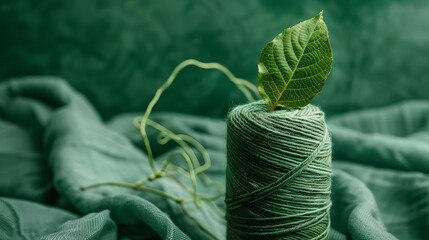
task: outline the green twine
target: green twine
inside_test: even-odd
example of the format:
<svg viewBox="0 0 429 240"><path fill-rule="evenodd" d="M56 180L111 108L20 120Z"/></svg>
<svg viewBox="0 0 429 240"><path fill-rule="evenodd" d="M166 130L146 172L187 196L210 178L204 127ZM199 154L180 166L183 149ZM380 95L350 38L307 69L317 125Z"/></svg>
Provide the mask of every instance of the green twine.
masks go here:
<svg viewBox="0 0 429 240"><path fill-rule="evenodd" d="M330 225L329 212L331 204L330 196L331 182L331 143L324 118L324 113L318 108L312 105L297 109L284 109L268 113L266 104L263 100L236 107L231 110L228 116L227 155L228 159L226 176L227 232L227 239L326 239Z"/></svg>

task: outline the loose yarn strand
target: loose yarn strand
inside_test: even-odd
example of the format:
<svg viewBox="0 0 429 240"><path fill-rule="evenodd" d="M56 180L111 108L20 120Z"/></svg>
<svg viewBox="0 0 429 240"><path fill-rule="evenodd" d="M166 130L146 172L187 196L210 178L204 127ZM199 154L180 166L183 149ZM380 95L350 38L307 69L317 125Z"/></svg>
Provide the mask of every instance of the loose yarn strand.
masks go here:
<svg viewBox="0 0 429 240"><path fill-rule="evenodd" d="M237 107L230 111L228 118L227 153L228 157L226 197L225 201L227 205L227 239L284 239L326 239L330 223L329 214L331 203L330 197L331 177L331 148L330 137L324 119L324 114L317 107L310 105L301 109L281 110L268 113L266 105L263 101L259 101Z"/></svg>
<svg viewBox="0 0 429 240"><path fill-rule="evenodd" d="M141 117L139 129L141 134L148 157L149 163L153 173L157 172L154 162L154 159L149 139L146 132L146 125L148 122L149 117L154 107L159 100L163 92L170 87L170 86L174 81L181 70L188 66L194 66L198 67L202 69L214 69L218 70L226 75L229 80L234 83L237 87L243 94L249 102L254 101L255 99L250 91L257 95L258 90L257 90L256 86L244 79L238 78L226 67L218 63L206 63L193 59L189 59L182 62L176 66L171 74L168 78L167 81L162 84L160 88L158 88L153 98L149 103L143 116Z"/></svg>

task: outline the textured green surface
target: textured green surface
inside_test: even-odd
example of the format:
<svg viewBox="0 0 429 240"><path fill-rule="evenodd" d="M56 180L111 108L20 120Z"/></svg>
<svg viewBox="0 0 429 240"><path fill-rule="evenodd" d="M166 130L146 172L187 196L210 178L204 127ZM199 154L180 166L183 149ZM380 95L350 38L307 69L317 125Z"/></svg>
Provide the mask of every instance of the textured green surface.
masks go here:
<svg viewBox="0 0 429 240"><path fill-rule="evenodd" d="M428 99L429 77L427 58L429 54L429 40L427 14L429 10L429 2L425 0L357 0L283 1L263 0L252 1L206 0L201 1L189 0L180 1L160 0L141 1L131 0L58 1L54 0L15 0L11 1L0 1L0 81L17 76L42 74L61 76L80 92L86 95L104 118L109 118L121 112L143 111L156 90L180 61L191 57L206 62L219 62L230 68L233 73L256 83L257 73L257 63L261 50L269 40L287 26L291 26L324 9L324 20L329 27L330 38L335 58L332 69L323 91L314 100L329 115L336 113L371 107L383 106L406 99ZM223 118L232 102L243 102L242 95L216 71L211 72L189 69L175 82L167 93L172 98L163 98L156 109L214 116ZM202 96L196 101L188 96L195 96L197 92Z"/></svg>
<svg viewBox="0 0 429 240"><path fill-rule="evenodd" d="M258 68L258 86L261 97L268 103L268 111L272 111L278 106L289 108L296 108L303 107L310 103L314 96L321 91L332 66L332 52L329 40L327 27L323 20L323 12L321 12L313 18L297 24L284 30L269 43L264 48L259 59Z"/></svg>
<svg viewBox="0 0 429 240"><path fill-rule="evenodd" d="M120 237L153 239L210 239L205 233L195 226L176 204L158 196L115 187L107 187L81 192L80 187L90 184L105 181L121 181L132 182L147 177L150 172L140 136L132 124L132 120L138 113L121 115L108 122L101 121L97 113L85 98L60 79L37 77L7 81L0 84L0 234L2 239L19 234L33 238L76 235L87 236L94 234L108 237L116 234ZM389 107L372 110L357 111L327 119L332 136L334 157L333 165L331 223L330 239L425 239L429 234L428 218L429 214L429 165L428 139L429 135L429 101L407 101ZM225 186L226 148L226 127L224 121L187 115L168 113L156 113L152 118L177 133L187 133L206 146L212 159L212 166L207 174L218 185L213 189L199 189L209 194L217 191ZM209 209L197 209L190 204L189 209L201 223L208 227L222 240L225 235L225 220L221 219ZM154 187L182 197L185 192L168 180L154 183ZM174 145L154 146L155 157L159 160L175 149ZM156 140L157 132L147 131L152 142ZM219 208L225 209L224 202L219 200ZM25 199L31 201L23 203L15 199Z"/></svg>

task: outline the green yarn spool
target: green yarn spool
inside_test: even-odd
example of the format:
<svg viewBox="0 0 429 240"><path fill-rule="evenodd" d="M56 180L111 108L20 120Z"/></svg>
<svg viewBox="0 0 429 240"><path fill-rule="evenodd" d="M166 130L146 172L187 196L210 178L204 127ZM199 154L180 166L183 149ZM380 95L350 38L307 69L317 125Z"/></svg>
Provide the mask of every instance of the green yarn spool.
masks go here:
<svg viewBox="0 0 429 240"><path fill-rule="evenodd" d="M226 177L227 231L227 239L327 239L330 224L329 211L331 204L330 196L331 188L331 141L326 125L323 112L318 108L312 105L297 109L285 109L267 113L267 106L264 100L236 107L228 114L227 156L228 160Z"/></svg>

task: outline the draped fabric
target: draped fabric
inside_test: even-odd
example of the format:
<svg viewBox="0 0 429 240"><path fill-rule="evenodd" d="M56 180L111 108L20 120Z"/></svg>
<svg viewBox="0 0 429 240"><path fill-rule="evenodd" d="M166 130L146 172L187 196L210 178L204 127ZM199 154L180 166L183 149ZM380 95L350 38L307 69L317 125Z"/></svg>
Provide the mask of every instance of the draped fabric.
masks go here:
<svg viewBox="0 0 429 240"><path fill-rule="evenodd" d="M102 121L97 112L85 98L60 79L45 77L30 77L5 81L0 86L0 210L0 239L67 239L71 236L88 239L211 239L208 235L189 218L178 204L161 196L125 188L111 186L82 191L81 188L91 184L109 181L132 183L150 176L150 170L139 133L132 124L132 119L142 113L122 114L108 121ZM372 110L361 110L327 118L333 143L334 159L330 239L424 239L429 233L427 220L429 212L429 145L429 101L407 101L386 107ZM207 171L207 175L217 186L199 190L210 195L224 190L226 159L226 128L224 120L178 113L158 112L151 117L174 132L189 134L206 147L212 159L212 167ZM186 205L191 215L220 239L225 238L225 220L214 213L212 209L204 206L199 208L190 203ZM153 181L150 186L176 196L186 196L186 192L171 180ZM176 149L175 144L163 145L152 144L156 159L161 159ZM149 138L156 144L157 132L148 128ZM215 203L224 211L223 198Z"/></svg>

